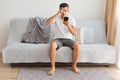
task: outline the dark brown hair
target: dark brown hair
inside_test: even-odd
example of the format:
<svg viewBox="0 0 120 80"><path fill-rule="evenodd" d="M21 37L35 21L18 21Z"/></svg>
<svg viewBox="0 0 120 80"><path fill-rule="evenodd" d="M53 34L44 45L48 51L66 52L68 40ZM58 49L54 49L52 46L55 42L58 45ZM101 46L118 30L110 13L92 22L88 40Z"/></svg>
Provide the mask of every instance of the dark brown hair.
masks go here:
<svg viewBox="0 0 120 80"><path fill-rule="evenodd" d="M59 6L59 8L64 7L68 7L69 9L69 5L66 3L61 3Z"/></svg>

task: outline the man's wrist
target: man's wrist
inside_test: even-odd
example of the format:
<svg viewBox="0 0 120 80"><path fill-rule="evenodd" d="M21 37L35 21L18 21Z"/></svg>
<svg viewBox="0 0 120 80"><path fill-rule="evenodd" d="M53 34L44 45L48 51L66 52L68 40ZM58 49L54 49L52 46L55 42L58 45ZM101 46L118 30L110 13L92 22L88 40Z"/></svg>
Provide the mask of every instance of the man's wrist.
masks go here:
<svg viewBox="0 0 120 80"><path fill-rule="evenodd" d="M60 15L57 13L56 12L55 17L58 17Z"/></svg>
<svg viewBox="0 0 120 80"><path fill-rule="evenodd" d="M69 27L67 28L70 28L72 26L69 24L65 26Z"/></svg>

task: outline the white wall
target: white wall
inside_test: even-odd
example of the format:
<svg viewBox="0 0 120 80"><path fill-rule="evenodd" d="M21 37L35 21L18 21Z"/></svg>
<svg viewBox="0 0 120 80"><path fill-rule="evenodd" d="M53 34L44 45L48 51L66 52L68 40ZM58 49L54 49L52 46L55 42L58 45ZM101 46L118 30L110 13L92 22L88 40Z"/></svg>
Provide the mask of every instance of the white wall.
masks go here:
<svg viewBox="0 0 120 80"><path fill-rule="evenodd" d="M9 28L9 23L11 18L19 18L32 17L37 16L48 17L52 15L57 12L58 8L58 5L62 2L67 2L70 6L70 15L71 15L76 18L83 19L104 19L105 9L105 0L0 0L0 50L4 48L6 44L7 39L9 30L10 26Z"/></svg>
<svg viewBox="0 0 120 80"><path fill-rule="evenodd" d="M117 55L117 57L116 55L117 59L117 62L116 63L119 69L120 69L120 11L119 9L118 22L117 26L116 39L116 49L117 53L116 51Z"/></svg>
<svg viewBox="0 0 120 80"><path fill-rule="evenodd" d="M118 9L117 7L118 11L118 18L117 25L116 36L116 40L115 38L116 42L115 46L116 44L116 49L117 53L116 51L117 55L116 58L117 56L117 62L116 63L119 69L120 69L120 0L118 0Z"/></svg>

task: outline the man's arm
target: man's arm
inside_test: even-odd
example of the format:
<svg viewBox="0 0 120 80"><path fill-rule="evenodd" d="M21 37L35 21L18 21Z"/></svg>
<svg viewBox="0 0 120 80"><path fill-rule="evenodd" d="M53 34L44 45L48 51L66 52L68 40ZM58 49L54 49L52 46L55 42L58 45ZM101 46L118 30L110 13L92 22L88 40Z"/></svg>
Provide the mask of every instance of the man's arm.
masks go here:
<svg viewBox="0 0 120 80"><path fill-rule="evenodd" d="M76 32L76 27L75 26L71 26L69 22L68 21L64 21L64 23L67 27L69 31L70 31L73 36L75 36Z"/></svg>
<svg viewBox="0 0 120 80"><path fill-rule="evenodd" d="M52 24L57 17L61 15L60 9L56 14L46 20L46 24L48 25Z"/></svg>

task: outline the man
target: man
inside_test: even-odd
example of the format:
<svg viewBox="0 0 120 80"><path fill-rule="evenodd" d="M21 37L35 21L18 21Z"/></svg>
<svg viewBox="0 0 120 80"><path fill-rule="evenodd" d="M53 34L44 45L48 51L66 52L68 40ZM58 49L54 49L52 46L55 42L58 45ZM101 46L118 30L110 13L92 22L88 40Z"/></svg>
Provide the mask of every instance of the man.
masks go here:
<svg viewBox="0 0 120 80"><path fill-rule="evenodd" d="M54 23L55 23L57 28L56 28L54 40L51 42L50 49L50 54L51 68L48 72L48 75L53 75L55 71L55 64L56 50L57 50L63 46L65 46L70 47L73 51L72 58L73 56L72 60L73 60L72 68L75 72L75 73L79 74L80 72L80 71L77 67L77 61L79 54L79 45L78 43L74 41L73 37L76 33L76 23L74 19L75 18L73 18L69 16L68 16L69 10L69 5L66 3L61 3L59 6L59 11L54 15L46 20L46 24L48 25ZM68 17L66 20L65 19L64 17Z"/></svg>

